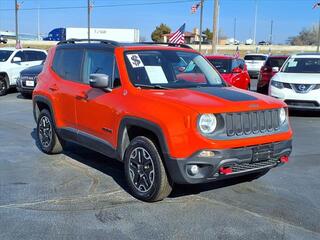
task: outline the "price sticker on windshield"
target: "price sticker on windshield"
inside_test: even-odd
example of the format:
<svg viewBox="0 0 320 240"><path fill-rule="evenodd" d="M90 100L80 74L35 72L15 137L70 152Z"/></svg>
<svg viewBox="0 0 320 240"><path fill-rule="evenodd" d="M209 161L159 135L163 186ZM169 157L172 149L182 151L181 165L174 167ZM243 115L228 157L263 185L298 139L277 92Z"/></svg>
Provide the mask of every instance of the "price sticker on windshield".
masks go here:
<svg viewBox="0 0 320 240"><path fill-rule="evenodd" d="M132 67L135 68L144 67L144 65L138 54L127 54L127 57L130 62Z"/></svg>

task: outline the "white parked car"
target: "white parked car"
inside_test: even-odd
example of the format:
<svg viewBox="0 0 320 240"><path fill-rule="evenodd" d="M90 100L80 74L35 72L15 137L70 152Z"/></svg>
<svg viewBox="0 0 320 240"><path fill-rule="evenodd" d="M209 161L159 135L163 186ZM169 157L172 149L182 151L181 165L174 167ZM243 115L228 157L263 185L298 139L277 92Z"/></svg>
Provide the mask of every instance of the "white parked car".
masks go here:
<svg viewBox="0 0 320 240"><path fill-rule="evenodd" d="M16 82L20 75L21 71L27 68L41 64L42 61L46 59L47 53L45 50L33 49L25 48L27 49L4 48L0 48L0 96L5 95L8 89L16 86Z"/></svg>
<svg viewBox="0 0 320 240"><path fill-rule="evenodd" d="M251 78L257 78L260 70L263 65L268 57L268 55L266 54L261 54L255 53L257 54L246 54L244 58L245 62L247 66L247 69Z"/></svg>
<svg viewBox="0 0 320 240"><path fill-rule="evenodd" d="M312 54L297 54L290 57L284 64L279 72L271 79L269 87L269 95L284 100L287 104L289 108L298 109L311 109L320 110L320 54Z"/></svg>

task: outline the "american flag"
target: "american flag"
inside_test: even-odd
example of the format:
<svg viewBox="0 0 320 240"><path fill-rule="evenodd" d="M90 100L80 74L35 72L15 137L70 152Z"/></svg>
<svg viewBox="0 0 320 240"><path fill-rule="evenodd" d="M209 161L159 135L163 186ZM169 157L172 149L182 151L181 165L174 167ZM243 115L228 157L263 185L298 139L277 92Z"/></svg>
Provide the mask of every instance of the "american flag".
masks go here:
<svg viewBox="0 0 320 240"><path fill-rule="evenodd" d="M169 43L182 44L185 42L184 34L185 30L185 24L184 24L170 37L169 42Z"/></svg>
<svg viewBox="0 0 320 240"><path fill-rule="evenodd" d="M196 13L197 9L201 6L201 2L194 4L191 9L192 14Z"/></svg>
<svg viewBox="0 0 320 240"><path fill-rule="evenodd" d="M318 2L313 5L313 9L319 8L320 6L320 2Z"/></svg>

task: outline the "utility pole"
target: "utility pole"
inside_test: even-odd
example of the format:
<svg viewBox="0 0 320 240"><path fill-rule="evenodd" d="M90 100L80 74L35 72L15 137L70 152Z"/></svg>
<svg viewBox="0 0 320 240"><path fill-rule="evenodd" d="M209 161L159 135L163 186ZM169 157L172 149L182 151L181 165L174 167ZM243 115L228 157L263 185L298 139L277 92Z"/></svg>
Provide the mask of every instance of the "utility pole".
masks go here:
<svg viewBox="0 0 320 240"><path fill-rule="evenodd" d="M235 45L236 37L236 29L237 19L235 16L234 21L234 37L233 35L234 39L234 43Z"/></svg>
<svg viewBox="0 0 320 240"><path fill-rule="evenodd" d="M88 40L90 43L90 33L91 29L90 31L91 25L91 10L92 6L91 4L91 0L87 0L88 7L87 12L88 10Z"/></svg>
<svg viewBox="0 0 320 240"><path fill-rule="evenodd" d="M317 52L319 52L320 44L320 18L319 16L318 29L318 35L317 48Z"/></svg>
<svg viewBox="0 0 320 240"><path fill-rule="evenodd" d="M256 36L257 22L258 6L258 0L255 0L255 10L254 25L254 29L253 33L254 31L253 38L253 43L256 44Z"/></svg>
<svg viewBox="0 0 320 240"><path fill-rule="evenodd" d="M37 15L37 37L39 41L40 39L40 8L39 3L40 5L39 1L40 0L38 0Z"/></svg>
<svg viewBox="0 0 320 240"><path fill-rule="evenodd" d="M217 47L218 41L217 37L218 35L218 31L217 27L218 25L219 9L219 0L215 0L214 4L214 8L213 23L213 30L212 47L212 52L215 53L217 52Z"/></svg>
<svg viewBox="0 0 320 240"><path fill-rule="evenodd" d="M272 45L273 39L273 20L271 20L270 36L269 44Z"/></svg>
<svg viewBox="0 0 320 240"><path fill-rule="evenodd" d="M203 10L204 0L201 0L200 5L201 3L200 8L200 31L199 36L200 34L199 45L199 52L201 52L202 36L202 30L203 14Z"/></svg>
<svg viewBox="0 0 320 240"><path fill-rule="evenodd" d="M15 22L16 38L16 46L18 46L20 42L19 37L19 33L18 18L18 11L20 6L19 5L17 1L18 0L15 0Z"/></svg>

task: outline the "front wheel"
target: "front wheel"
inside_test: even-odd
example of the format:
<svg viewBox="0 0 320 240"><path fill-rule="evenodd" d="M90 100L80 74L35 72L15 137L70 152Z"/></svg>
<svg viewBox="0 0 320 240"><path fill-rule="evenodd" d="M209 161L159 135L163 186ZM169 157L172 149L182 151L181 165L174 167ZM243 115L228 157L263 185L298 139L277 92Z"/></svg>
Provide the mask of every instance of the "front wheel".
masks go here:
<svg viewBox="0 0 320 240"><path fill-rule="evenodd" d="M167 176L161 157L154 143L149 139L145 137L140 136L133 139L127 149L125 155L124 159L125 167L125 173L126 179L128 183L129 189L133 196L143 201L152 202L159 201L167 197L172 191L172 187Z"/></svg>
<svg viewBox="0 0 320 240"><path fill-rule="evenodd" d="M6 95L8 88L7 83L5 78L1 78L0 81L0 96L2 96Z"/></svg>

